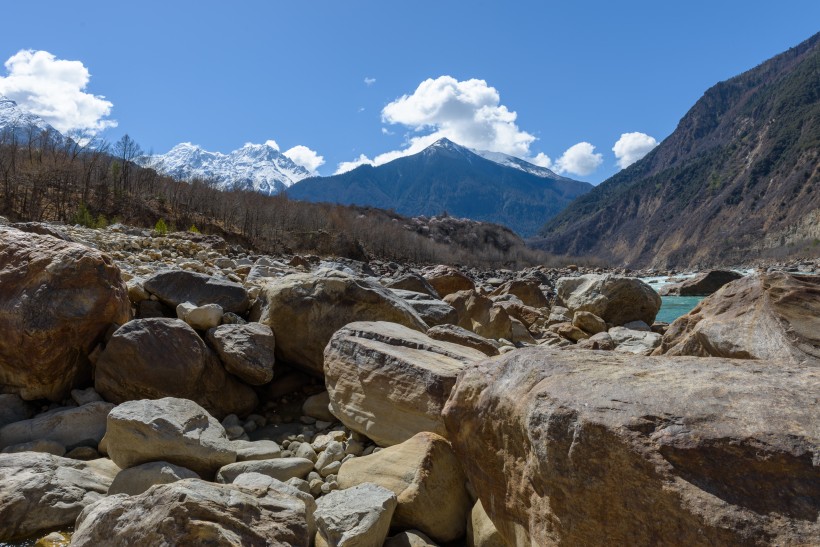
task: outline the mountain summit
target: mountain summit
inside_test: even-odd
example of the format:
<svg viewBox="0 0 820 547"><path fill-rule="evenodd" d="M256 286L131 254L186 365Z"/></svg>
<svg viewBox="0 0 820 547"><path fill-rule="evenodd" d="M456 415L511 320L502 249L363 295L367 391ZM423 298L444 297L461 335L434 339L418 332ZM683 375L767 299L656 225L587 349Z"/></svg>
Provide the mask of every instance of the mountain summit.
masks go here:
<svg viewBox="0 0 820 547"><path fill-rule="evenodd" d="M634 266L680 267L748 262L757 257L781 258L820 253L820 33L745 73L711 87L680 121L676 130L646 157L607 180L567 208L544 227L539 247L557 254L592 255L611 262Z"/></svg>
<svg viewBox="0 0 820 547"><path fill-rule="evenodd" d="M218 186L224 189L241 188L255 191L265 194L276 194L299 181L312 175L309 171L296 163L269 144L248 144L228 154L208 151L199 146L189 143L181 143L165 154L141 158L142 164L179 179L188 180L199 177L216 181Z"/></svg>
<svg viewBox="0 0 820 547"><path fill-rule="evenodd" d="M559 176L549 170L503 154L474 151L446 139L441 139L417 154L400 158L379 166L363 165L345 173L328 177L304 179L288 189L287 193L292 199L370 206L392 210L408 216L450 214L456 216L506 225L521 235L528 237L575 198L592 189L590 184Z"/></svg>
<svg viewBox="0 0 820 547"><path fill-rule="evenodd" d="M19 141L25 141L44 132L59 140L63 138L62 134L44 120L36 115L26 112L19 107L16 102L0 94L0 138L8 138L13 135Z"/></svg>

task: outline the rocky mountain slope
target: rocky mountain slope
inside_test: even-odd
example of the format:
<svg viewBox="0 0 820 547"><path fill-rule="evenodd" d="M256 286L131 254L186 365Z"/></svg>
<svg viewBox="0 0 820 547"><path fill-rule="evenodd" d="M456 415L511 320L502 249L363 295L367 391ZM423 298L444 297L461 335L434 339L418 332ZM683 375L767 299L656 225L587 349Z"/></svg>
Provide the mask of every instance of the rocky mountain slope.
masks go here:
<svg viewBox="0 0 820 547"><path fill-rule="evenodd" d="M502 224L525 236L533 235L544 222L559 212L571 201L593 188L590 184L559 176L548 170L502 154L483 153L491 159L446 139L441 139L418 154L401 158L380 166L363 165L349 172L329 177L305 179L287 190L288 196L293 199L374 206L407 215L438 215L444 212L461 217Z"/></svg>
<svg viewBox="0 0 820 547"><path fill-rule="evenodd" d="M162 173L184 180L195 178L214 180L220 188L227 189L237 188L251 190L270 195L278 193L298 181L311 176L310 172L302 166L298 165L270 144L248 144L228 154L208 151L199 146L189 143L181 143L165 154L145 157L140 160L142 165L151 167Z"/></svg>
<svg viewBox="0 0 820 547"><path fill-rule="evenodd" d="M743 262L760 257L781 258L820 253L820 203L818 159L820 155L820 33L755 68L710 88L681 120L676 130L645 158L607 180L552 219L541 231L537 246L558 254L593 255L617 264L665 267Z"/></svg>

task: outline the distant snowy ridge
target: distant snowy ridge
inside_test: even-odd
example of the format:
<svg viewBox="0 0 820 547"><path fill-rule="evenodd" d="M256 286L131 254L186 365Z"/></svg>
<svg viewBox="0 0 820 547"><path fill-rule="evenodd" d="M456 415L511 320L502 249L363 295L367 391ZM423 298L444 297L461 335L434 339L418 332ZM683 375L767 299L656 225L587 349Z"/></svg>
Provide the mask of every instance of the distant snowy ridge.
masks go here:
<svg viewBox="0 0 820 547"><path fill-rule="evenodd" d="M237 188L251 190L269 195L278 193L302 179L312 176L309 171L296 163L269 144L248 144L228 154L208 151L197 145L189 143L180 143L165 154L142 157L139 162L158 171L182 180L197 178L214 180L221 189Z"/></svg>
<svg viewBox="0 0 820 547"><path fill-rule="evenodd" d="M35 130L39 132L47 132L59 139L63 138L62 134L53 127L38 116L24 111L18 106L16 102L0 94L0 134L13 133L20 139L24 139L32 136L30 130Z"/></svg>
<svg viewBox="0 0 820 547"><path fill-rule="evenodd" d="M555 180L569 180L568 178L559 175L547 168L536 165L519 158L504 153L481 150L474 150L473 148L472 152L486 159L501 165L517 169L539 177Z"/></svg>

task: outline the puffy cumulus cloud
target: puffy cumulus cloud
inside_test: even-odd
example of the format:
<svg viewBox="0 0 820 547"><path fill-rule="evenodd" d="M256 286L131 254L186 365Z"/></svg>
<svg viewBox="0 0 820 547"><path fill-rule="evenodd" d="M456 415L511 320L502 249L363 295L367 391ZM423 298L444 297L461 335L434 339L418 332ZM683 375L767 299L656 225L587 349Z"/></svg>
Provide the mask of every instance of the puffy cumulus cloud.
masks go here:
<svg viewBox="0 0 820 547"><path fill-rule="evenodd" d="M264 142L264 144L273 149L277 151L281 150L278 144L275 140L271 139L270 139Z"/></svg>
<svg viewBox="0 0 820 547"><path fill-rule="evenodd" d="M659 144L656 139L642 132L631 132L622 134L612 149L617 159L617 165L623 169L641 159Z"/></svg>
<svg viewBox="0 0 820 547"><path fill-rule="evenodd" d="M72 131L81 131L94 134L104 129L117 126L117 121L106 119L114 105L103 97L84 92L91 75L82 62L57 59L54 55L46 51L21 50L6 61L5 65L8 75L0 78L0 95L4 95L17 103L20 108L42 118L61 132Z"/></svg>
<svg viewBox="0 0 820 547"><path fill-rule="evenodd" d="M581 142L572 146L565 151L561 157L557 159L553 165L554 170L560 174L567 173L581 176L585 176L591 174L600 166L603 161L602 154L594 152L595 148L593 145L587 142Z"/></svg>
<svg viewBox="0 0 820 547"><path fill-rule="evenodd" d="M369 159L366 155L360 154L359 158L352 161L346 162L342 162L337 165L337 169L333 174L341 174L352 170L362 165L368 164L373 166L373 160Z"/></svg>
<svg viewBox="0 0 820 547"><path fill-rule="evenodd" d="M528 157L530 144L535 140L534 136L519 129L516 123L517 114L501 104L499 92L484 80L474 79L459 81L449 75L423 81L412 94L402 96L385 106L381 113L384 123L404 125L416 131L431 131L427 136L410 138L404 155L415 153L419 148L417 141L421 140L430 143L444 137L469 148L501 152L520 157Z"/></svg>
<svg viewBox="0 0 820 547"><path fill-rule="evenodd" d="M297 164L308 170L311 174L315 174L318 168L325 163L323 156L320 156L318 153L303 145L297 145L284 152L283 155L287 157Z"/></svg>

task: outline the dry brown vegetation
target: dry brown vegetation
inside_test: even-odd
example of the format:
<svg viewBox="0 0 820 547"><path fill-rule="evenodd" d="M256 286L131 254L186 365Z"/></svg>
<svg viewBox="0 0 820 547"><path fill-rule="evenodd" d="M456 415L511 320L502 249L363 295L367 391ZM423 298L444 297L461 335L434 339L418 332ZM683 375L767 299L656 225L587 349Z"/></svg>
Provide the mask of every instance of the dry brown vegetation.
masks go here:
<svg viewBox="0 0 820 547"><path fill-rule="evenodd" d="M528 248L518 236L504 227L444 216L413 219L379 209L293 201L284 196L266 196L243 190L221 191L205 180L181 182L133 163L141 153L140 147L127 136L112 146L98 143L88 147L45 133L32 130L21 138L19 131L0 133L0 214L16 221L58 221L99 226L116 221L152 228L160 218L171 228L186 229L195 225L201 232L219 234L228 240L267 253L313 253L328 256L340 256L362 260L372 258L414 263L443 263L482 267L523 267L541 264L556 265L554 259L545 253Z"/></svg>

